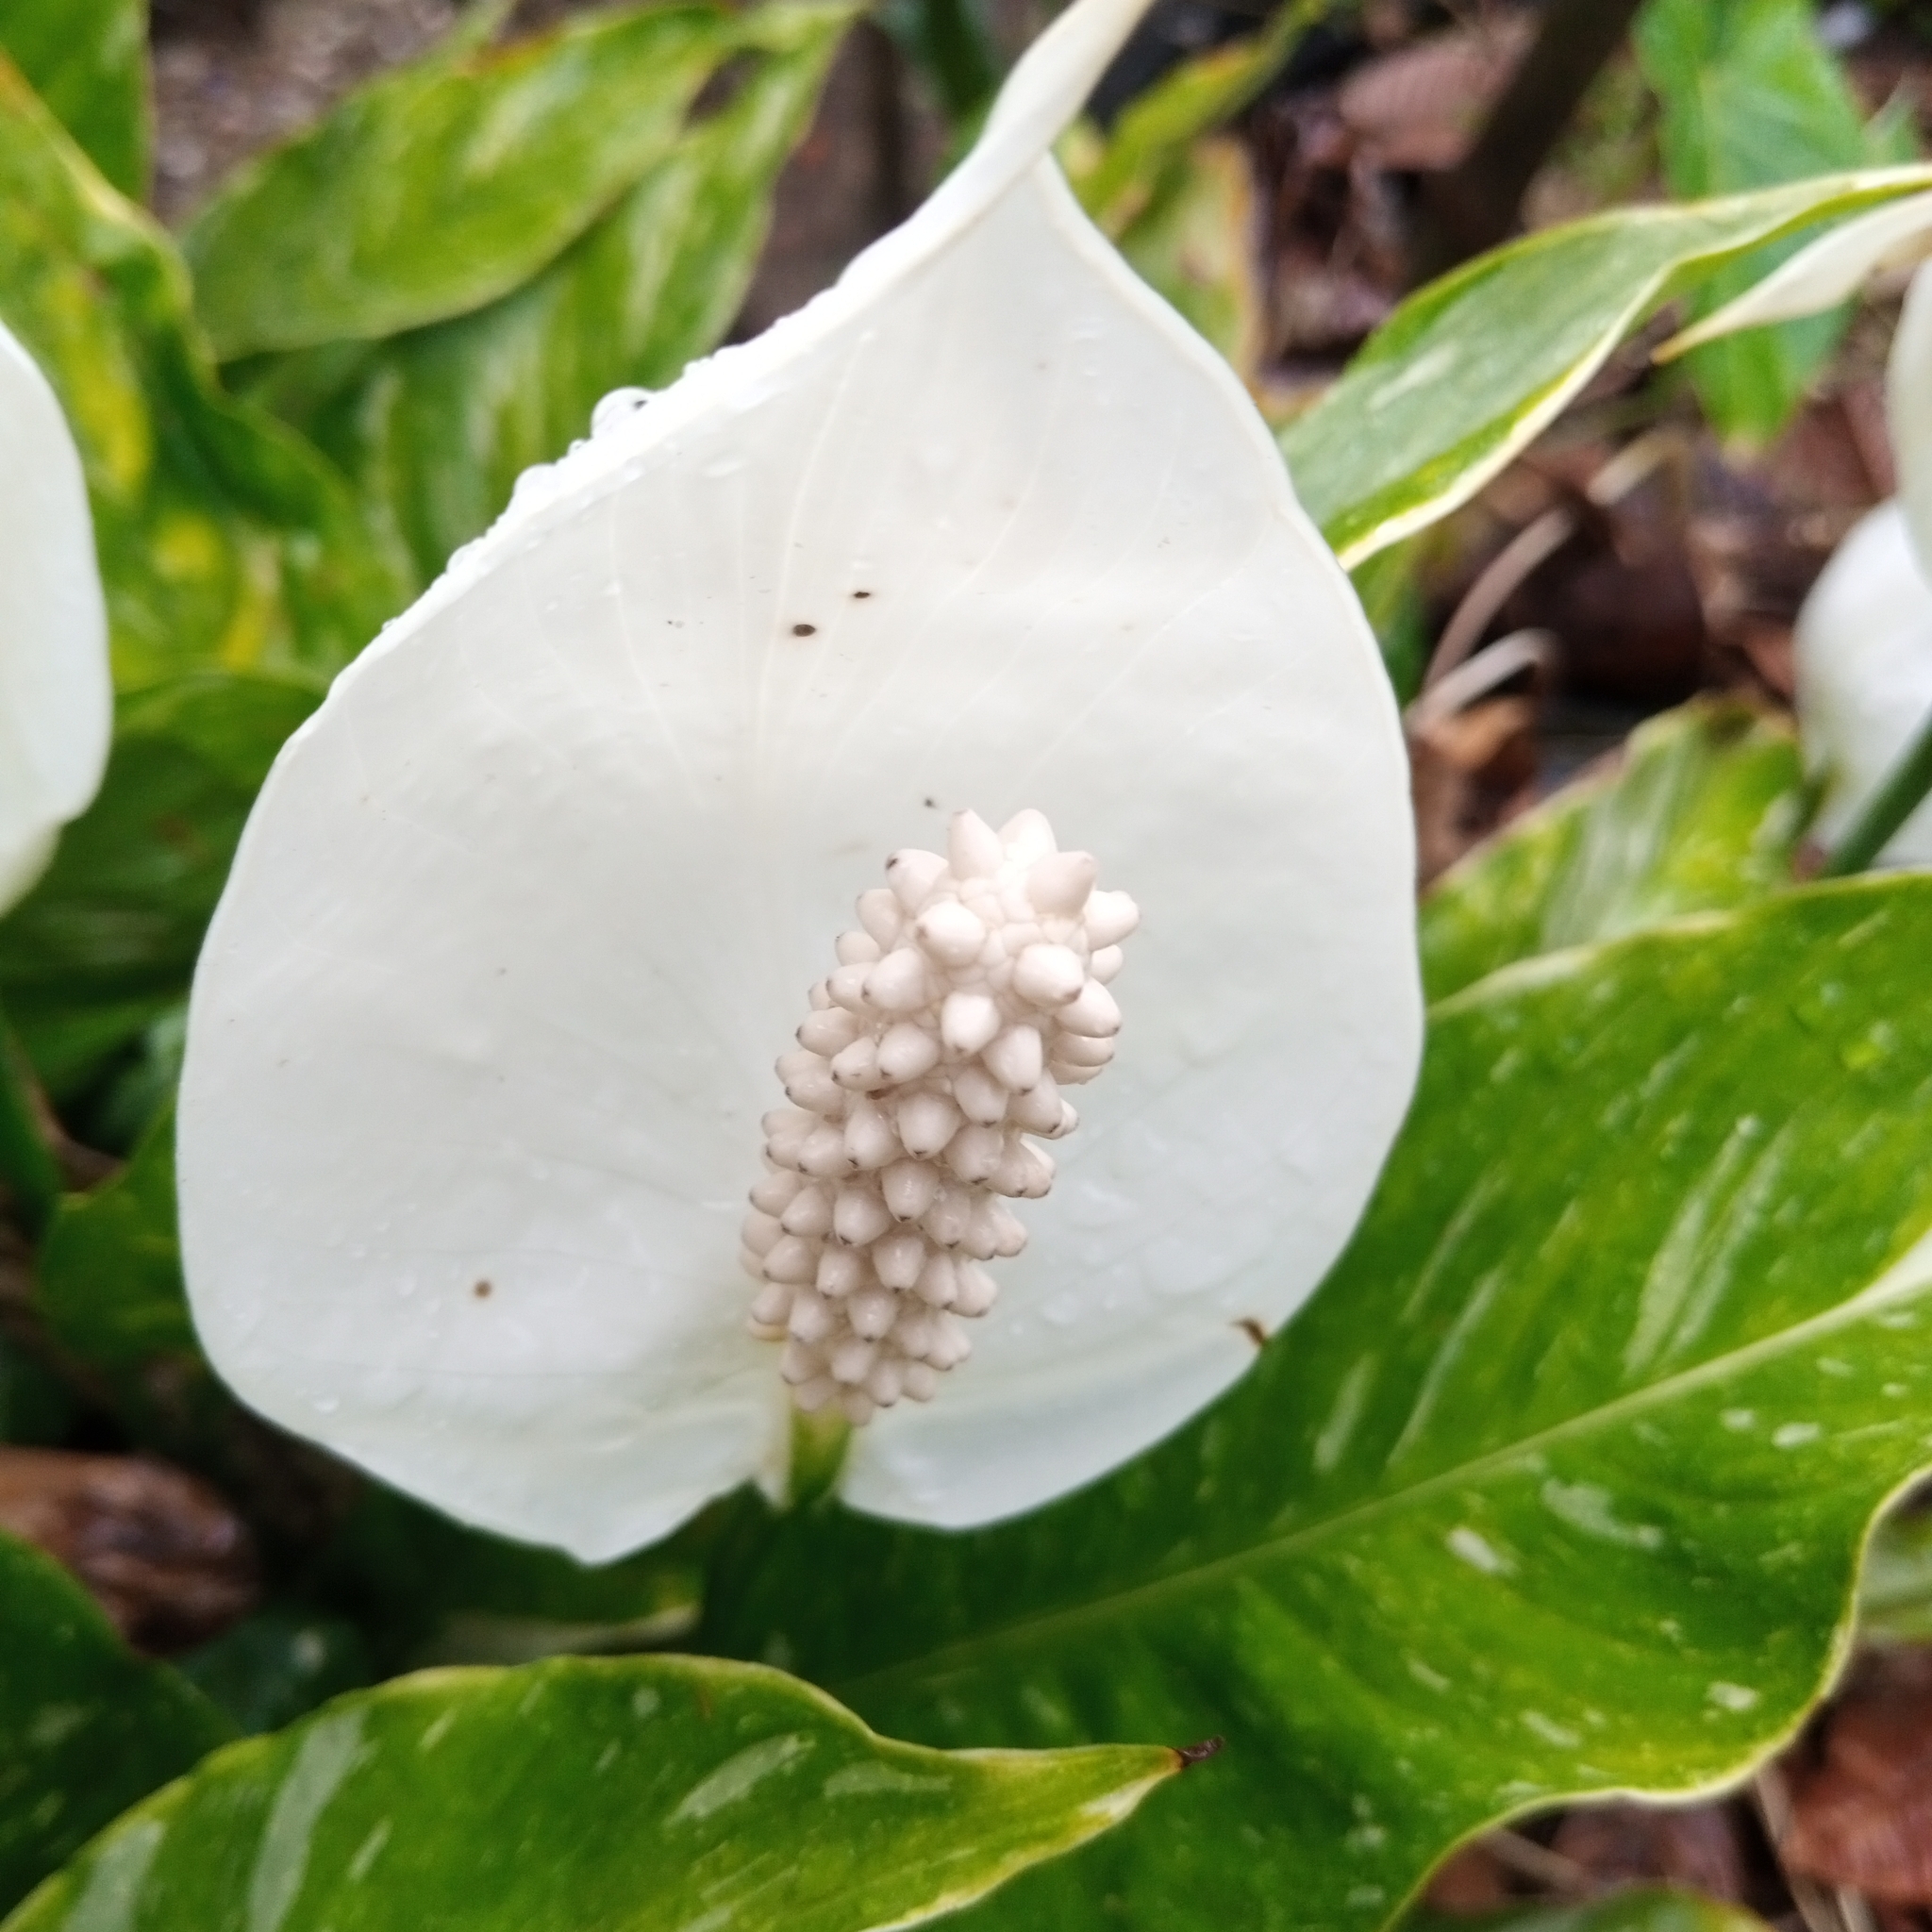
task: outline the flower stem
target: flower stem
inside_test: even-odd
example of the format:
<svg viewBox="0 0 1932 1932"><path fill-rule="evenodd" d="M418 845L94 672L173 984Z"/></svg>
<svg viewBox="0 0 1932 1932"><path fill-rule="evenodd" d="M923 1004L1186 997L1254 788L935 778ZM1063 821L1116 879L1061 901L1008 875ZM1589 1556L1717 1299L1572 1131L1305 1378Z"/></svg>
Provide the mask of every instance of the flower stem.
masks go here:
<svg viewBox="0 0 1932 1932"><path fill-rule="evenodd" d="M1830 851L1817 876L1842 877L1866 870L1932 790L1932 712L1928 712L1906 748L1843 836Z"/></svg>
<svg viewBox="0 0 1932 1932"><path fill-rule="evenodd" d="M793 1509L803 1508L831 1492L843 1465L853 1427L836 1405L829 1405L811 1415L793 1407L791 1421L789 1506Z"/></svg>

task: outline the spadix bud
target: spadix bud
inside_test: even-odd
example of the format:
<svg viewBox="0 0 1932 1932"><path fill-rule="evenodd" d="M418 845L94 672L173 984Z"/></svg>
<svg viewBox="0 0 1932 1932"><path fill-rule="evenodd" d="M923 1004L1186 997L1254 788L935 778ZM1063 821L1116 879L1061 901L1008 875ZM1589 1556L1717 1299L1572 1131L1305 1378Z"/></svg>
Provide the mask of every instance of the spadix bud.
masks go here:
<svg viewBox="0 0 1932 1932"><path fill-rule="evenodd" d="M953 816L946 858L912 849L892 854L888 887L858 895L861 930L838 939L839 966L813 994L811 1013L777 1071L795 1108L765 1117L768 1174L753 1190L741 1252L759 1288L750 1317L753 1334L785 1343L781 1374L807 1413L833 1402L855 1425L904 1398L924 1402L972 1349L957 1317L977 1318L992 1307L998 1289L980 1262L1019 1255L1027 1233L1005 1201L1044 1197L1054 1178L1054 1162L1023 1136L1061 1137L1076 1124L1055 1078L1090 1079L1111 1057L1120 1010L1106 988L1139 913L1125 893L1095 891L1096 861L1086 852L1060 853L1043 814L1019 812L997 833L972 811Z"/></svg>

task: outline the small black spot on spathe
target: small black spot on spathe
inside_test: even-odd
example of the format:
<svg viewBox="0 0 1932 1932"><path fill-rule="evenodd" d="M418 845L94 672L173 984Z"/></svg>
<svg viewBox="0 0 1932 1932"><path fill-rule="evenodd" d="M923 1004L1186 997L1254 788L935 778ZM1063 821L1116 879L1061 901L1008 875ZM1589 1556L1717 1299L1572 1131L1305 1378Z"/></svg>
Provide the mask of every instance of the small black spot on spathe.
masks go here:
<svg viewBox="0 0 1932 1932"><path fill-rule="evenodd" d="M479 1300L489 1298L493 1291L492 1283L487 1279L478 1279L473 1289L473 1295Z"/></svg>
<svg viewBox="0 0 1932 1932"><path fill-rule="evenodd" d="M923 801L924 808L930 809L938 809L938 802L934 797L926 796Z"/></svg>
<svg viewBox="0 0 1932 1932"><path fill-rule="evenodd" d="M854 590L851 594L855 600L863 600L870 599L873 594L871 590Z"/></svg>
<svg viewBox="0 0 1932 1932"><path fill-rule="evenodd" d="M804 638L812 636L816 634L817 628L815 625L801 622L794 624L791 627L791 636L798 638Z"/></svg>
<svg viewBox="0 0 1932 1932"><path fill-rule="evenodd" d="M1269 1340L1268 1331L1256 1317L1240 1318L1234 1324L1254 1345L1257 1351L1264 1349Z"/></svg>

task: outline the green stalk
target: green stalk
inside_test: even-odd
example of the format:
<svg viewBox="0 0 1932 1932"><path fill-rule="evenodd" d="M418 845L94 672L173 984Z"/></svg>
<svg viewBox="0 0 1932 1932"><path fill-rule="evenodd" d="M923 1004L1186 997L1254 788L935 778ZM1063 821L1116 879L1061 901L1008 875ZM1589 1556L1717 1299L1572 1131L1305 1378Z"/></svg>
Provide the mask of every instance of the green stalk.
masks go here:
<svg viewBox="0 0 1932 1932"><path fill-rule="evenodd" d="M791 1450L788 1503L792 1509L804 1507L829 1494L842 1468L851 1437L851 1424L835 1405L830 1405L810 1416L794 1407L791 1412Z"/></svg>
<svg viewBox="0 0 1932 1932"><path fill-rule="evenodd" d="M1932 790L1932 712L1927 713L1908 744L1854 822L1828 855L1817 876L1838 878L1865 871Z"/></svg>

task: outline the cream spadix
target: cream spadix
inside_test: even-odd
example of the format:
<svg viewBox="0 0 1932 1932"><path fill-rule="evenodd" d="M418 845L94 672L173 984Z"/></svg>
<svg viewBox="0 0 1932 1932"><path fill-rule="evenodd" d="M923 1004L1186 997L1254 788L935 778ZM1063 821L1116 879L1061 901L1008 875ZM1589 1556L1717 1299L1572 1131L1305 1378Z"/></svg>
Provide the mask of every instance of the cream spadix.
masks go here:
<svg viewBox="0 0 1932 1932"><path fill-rule="evenodd" d="M1023 1510L1102 1474L1171 1430L1233 1381L1324 1272L1358 1214L1408 1097L1420 1038L1406 767L1392 698L1350 586L1296 505L1262 423L1225 365L1139 282L1080 214L1046 154L1139 13L1140 0L1078 0L1016 68L977 146L927 204L807 308L637 408L605 407L590 443L524 483L504 519L350 670L277 763L249 825L196 977L178 1131L183 1239L196 1321L220 1370L262 1410L465 1519L599 1558L646 1541L746 1478L783 1486L792 1422L783 1349L752 1332L740 1242L774 1101L773 1069L860 896L896 851L944 858L956 811L1013 832L1041 821L1139 905L1120 991L1131 1017L1042 1197L1026 1199L1024 1251L998 1257L999 1302L973 1322L973 1359L926 1403L901 1401L856 1431L838 1482L854 1507L930 1524L970 1524ZM1009 1019L945 988L938 1049L1039 1090ZM874 990L924 1014L942 989L908 959ZM1046 952L1027 965L1029 998L1086 997ZM819 1259L885 1239L877 1213L816 1241ZM1105 1056L1041 1037L1055 1087ZM974 936L935 907L928 966ZM910 1262L864 1249L874 1276Z"/></svg>
<svg viewBox="0 0 1932 1932"><path fill-rule="evenodd" d="M1807 758L1825 785L1814 834L1828 848L1848 832L1932 711L1932 272L1921 267L1912 277L1887 368L1887 414L1898 479L1898 496L1866 515L1842 540L1801 610L1795 634L1796 704ZM1851 221L1813 242L1746 293L1664 347L1672 355L1716 336L1812 314L1852 297L1874 273L1907 266L1932 247L1932 196L1920 194ZM1915 810L1880 854L1881 864L1932 865L1932 804Z"/></svg>
<svg viewBox="0 0 1932 1932"><path fill-rule="evenodd" d="M99 787L112 722L106 614L80 460L57 400L36 364L8 330L0 325L0 911L23 894L43 865L58 827L82 810Z"/></svg>

